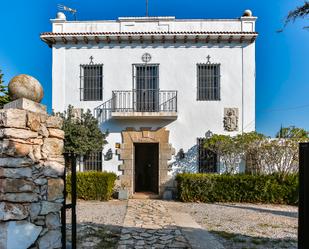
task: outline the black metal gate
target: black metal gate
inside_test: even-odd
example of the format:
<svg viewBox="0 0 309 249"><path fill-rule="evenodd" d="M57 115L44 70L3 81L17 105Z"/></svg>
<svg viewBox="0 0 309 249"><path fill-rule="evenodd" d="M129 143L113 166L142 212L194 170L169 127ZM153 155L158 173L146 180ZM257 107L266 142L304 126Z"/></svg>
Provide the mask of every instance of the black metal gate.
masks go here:
<svg viewBox="0 0 309 249"><path fill-rule="evenodd" d="M66 239L67 239L66 234L66 211L67 209L71 209L71 223L72 227L71 234L71 243L72 243L71 247L72 249L76 249L76 201L77 197L76 192L76 155L74 154L65 154L65 170L63 179L64 181L64 197L63 206L61 210L61 216L62 228L61 226L62 234L62 249L66 249L66 244L67 246ZM67 165L68 163L71 167L71 202L70 204L66 204L66 199L67 195L66 184Z"/></svg>
<svg viewBox="0 0 309 249"><path fill-rule="evenodd" d="M309 249L309 143L301 143L299 147L300 151L299 162L299 208L298 241L298 249Z"/></svg>

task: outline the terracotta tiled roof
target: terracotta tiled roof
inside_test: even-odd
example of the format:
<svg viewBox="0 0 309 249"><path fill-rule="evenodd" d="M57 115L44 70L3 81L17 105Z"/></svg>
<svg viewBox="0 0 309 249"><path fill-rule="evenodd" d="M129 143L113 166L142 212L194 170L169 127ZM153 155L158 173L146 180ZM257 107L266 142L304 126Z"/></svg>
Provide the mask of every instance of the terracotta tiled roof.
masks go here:
<svg viewBox="0 0 309 249"><path fill-rule="evenodd" d="M259 33L255 32L232 31L225 32L227 31L168 31L170 32L162 31L155 31L151 32L73 32L67 33L47 32L41 33L41 36L86 36L107 35L191 35L189 34L196 35L201 34L201 35L205 34L208 35L256 35Z"/></svg>
<svg viewBox="0 0 309 249"><path fill-rule="evenodd" d="M254 42L258 34L257 32L227 31L173 31L169 32L163 31L155 31L151 32L46 32L41 34L40 38L51 47L53 44L60 43L76 43L74 44L83 43L96 42L97 44L102 42L106 43L116 42L120 43L127 40L129 43L144 42L149 42L153 43L158 42L164 43L168 40L170 40L174 43L179 42L192 42L199 43L197 42L215 43L226 42L230 43L234 41L241 43L243 42L250 43ZM137 36L139 40L135 40ZM147 39L151 37L150 41Z"/></svg>

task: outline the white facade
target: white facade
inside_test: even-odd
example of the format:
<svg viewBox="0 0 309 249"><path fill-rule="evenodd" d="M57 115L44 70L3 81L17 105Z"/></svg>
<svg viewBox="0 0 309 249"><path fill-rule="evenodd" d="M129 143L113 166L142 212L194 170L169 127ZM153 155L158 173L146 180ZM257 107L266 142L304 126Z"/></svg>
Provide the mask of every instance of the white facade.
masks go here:
<svg viewBox="0 0 309 249"><path fill-rule="evenodd" d="M165 126L169 132L169 141L177 152L182 148L186 152L196 145L196 137L204 137L206 131L210 130L214 133L231 135L255 130L255 39L257 35L255 28L256 17L246 16L235 19L224 19L180 20L170 17L119 18L115 21L67 21L60 14L57 19L52 20L53 29L51 33L43 33L40 38L52 47L53 68L52 72L52 106L55 111L64 111L68 105L72 105L76 108L88 109L92 110L111 98L113 90L132 90L133 85L132 64L143 63L142 58L143 54L147 53L151 55L150 64L159 64L159 90L177 90L177 118L143 118L143 116L120 119L112 118L101 124L102 130L109 129L108 144L104 149L104 153L110 148L115 153L115 143L122 143L121 131L129 127L150 127L154 129ZM220 100L210 101L197 101L197 63L207 63L208 59L212 63L220 63ZM103 64L103 101L80 101L80 65L89 63L92 56L94 63ZM224 108L238 108L238 129L232 132L226 131L223 124L224 114ZM119 173L118 166L122 162L114 155L112 160L103 162L103 169Z"/></svg>

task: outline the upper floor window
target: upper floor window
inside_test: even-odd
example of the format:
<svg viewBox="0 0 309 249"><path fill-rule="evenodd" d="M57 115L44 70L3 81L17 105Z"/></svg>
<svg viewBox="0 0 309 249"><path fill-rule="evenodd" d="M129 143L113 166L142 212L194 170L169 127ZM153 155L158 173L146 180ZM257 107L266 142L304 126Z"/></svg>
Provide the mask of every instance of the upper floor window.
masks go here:
<svg viewBox="0 0 309 249"><path fill-rule="evenodd" d="M133 83L134 91L135 107L137 111L158 111L159 107L159 64L133 64L133 78L134 82Z"/></svg>
<svg viewBox="0 0 309 249"><path fill-rule="evenodd" d="M209 149L204 148L205 138L197 138L197 147L198 153L197 157L198 161L198 167L199 173L215 173L218 171L217 168L218 159L217 154L212 151L208 150Z"/></svg>
<svg viewBox="0 0 309 249"><path fill-rule="evenodd" d="M83 101L99 101L103 99L103 65L101 64L90 64L88 65L81 65L80 76L81 80L80 93L80 99Z"/></svg>
<svg viewBox="0 0 309 249"><path fill-rule="evenodd" d="M220 100L220 64L217 64L207 63L205 64L198 64L197 67L197 100Z"/></svg>

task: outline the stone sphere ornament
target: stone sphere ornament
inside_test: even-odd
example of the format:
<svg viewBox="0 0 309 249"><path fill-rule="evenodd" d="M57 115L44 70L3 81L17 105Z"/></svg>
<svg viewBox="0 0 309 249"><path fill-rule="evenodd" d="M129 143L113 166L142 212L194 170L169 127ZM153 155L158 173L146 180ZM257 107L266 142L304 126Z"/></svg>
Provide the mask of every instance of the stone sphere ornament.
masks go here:
<svg viewBox="0 0 309 249"><path fill-rule="evenodd" d="M35 102L40 103L44 95L43 87L41 85L38 80L31 76L25 74L21 74L12 78L8 85L9 96L14 100L22 98L25 98L31 100Z"/></svg>
<svg viewBox="0 0 309 249"><path fill-rule="evenodd" d="M252 15L252 11L248 9L244 11L243 16L247 17L251 17Z"/></svg>

